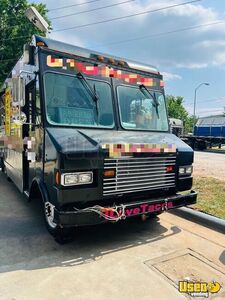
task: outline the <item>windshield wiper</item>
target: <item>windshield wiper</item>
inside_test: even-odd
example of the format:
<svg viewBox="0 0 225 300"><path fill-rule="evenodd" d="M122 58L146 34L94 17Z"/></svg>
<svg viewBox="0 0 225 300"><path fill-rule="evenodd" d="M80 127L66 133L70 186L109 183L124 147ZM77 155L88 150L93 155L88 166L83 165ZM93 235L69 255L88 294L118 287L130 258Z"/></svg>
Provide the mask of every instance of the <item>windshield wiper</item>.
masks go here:
<svg viewBox="0 0 225 300"><path fill-rule="evenodd" d="M94 84L94 89L93 89L84 76L80 71L78 74L77 72L77 78L83 81L83 85L85 86L87 91L88 91L92 98L95 103L96 113L97 111L97 118L98 116L98 106L97 102L99 101L99 98L96 91L95 85Z"/></svg>
<svg viewBox="0 0 225 300"><path fill-rule="evenodd" d="M144 97L149 97L149 96L153 99L155 108L156 108L157 117L159 118L159 113L158 109L159 103L156 97L155 91L153 94L148 90L144 84L141 84L139 87L140 91L146 96Z"/></svg>

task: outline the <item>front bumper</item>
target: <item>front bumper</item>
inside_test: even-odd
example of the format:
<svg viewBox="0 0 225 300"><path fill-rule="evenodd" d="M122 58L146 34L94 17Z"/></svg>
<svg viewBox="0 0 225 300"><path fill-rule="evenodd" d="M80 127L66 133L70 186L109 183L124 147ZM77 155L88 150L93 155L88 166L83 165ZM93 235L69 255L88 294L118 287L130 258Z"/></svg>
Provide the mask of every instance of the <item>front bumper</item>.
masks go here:
<svg viewBox="0 0 225 300"><path fill-rule="evenodd" d="M117 208L120 212L123 208L123 217L120 219L124 219L140 215L149 215L154 214L189 205L196 203L197 197L197 193L192 190L189 194L183 195L177 194L173 196L160 198L153 199L143 201L126 203L125 205L117 205ZM114 214L109 211L106 213L105 217L96 213L96 212L84 210L64 211L60 211L54 208L54 222L62 226L62 227L66 227L94 225L109 222L115 222L116 219L113 221ZM110 211L110 207L104 207L105 210L109 209ZM107 216L109 216L111 220L108 220Z"/></svg>

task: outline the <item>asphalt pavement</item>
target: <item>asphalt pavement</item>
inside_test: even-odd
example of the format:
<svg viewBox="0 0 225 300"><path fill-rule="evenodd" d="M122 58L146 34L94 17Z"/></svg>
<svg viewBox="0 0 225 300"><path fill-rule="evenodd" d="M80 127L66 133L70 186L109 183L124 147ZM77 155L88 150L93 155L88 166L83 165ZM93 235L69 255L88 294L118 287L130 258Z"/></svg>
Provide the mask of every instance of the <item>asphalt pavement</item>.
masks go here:
<svg viewBox="0 0 225 300"><path fill-rule="evenodd" d="M199 176L212 177L221 180L225 181L225 153L221 153L202 151L195 151L194 156L194 176Z"/></svg>

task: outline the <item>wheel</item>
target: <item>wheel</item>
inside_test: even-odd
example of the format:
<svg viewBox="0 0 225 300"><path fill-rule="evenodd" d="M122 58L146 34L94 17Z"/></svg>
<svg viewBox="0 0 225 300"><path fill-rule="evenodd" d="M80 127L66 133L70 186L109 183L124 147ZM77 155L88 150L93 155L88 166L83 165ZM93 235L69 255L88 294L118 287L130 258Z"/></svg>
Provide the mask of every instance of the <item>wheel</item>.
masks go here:
<svg viewBox="0 0 225 300"><path fill-rule="evenodd" d="M72 241L72 229L70 228L63 228L54 222L54 205L49 202L45 201L43 204L44 218L47 229L49 232L59 244L64 244Z"/></svg>
<svg viewBox="0 0 225 300"><path fill-rule="evenodd" d="M206 150L207 147L206 142L202 141L199 141L197 144L197 149L199 149L201 151Z"/></svg>

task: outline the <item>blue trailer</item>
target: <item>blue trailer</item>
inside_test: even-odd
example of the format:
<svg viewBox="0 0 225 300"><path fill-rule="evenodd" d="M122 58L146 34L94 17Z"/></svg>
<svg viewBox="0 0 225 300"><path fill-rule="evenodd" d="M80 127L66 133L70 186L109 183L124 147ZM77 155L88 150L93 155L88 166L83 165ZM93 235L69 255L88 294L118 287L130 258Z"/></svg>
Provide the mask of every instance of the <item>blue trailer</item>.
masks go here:
<svg viewBox="0 0 225 300"><path fill-rule="evenodd" d="M216 116L211 116L199 118L193 130L193 135L184 136L182 139L187 143L194 149L204 150L208 147L206 146L218 145L220 148L222 144L225 144L225 115L214 115Z"/></svg>
<svg viewBox="0 0 225 300"><path fill-rule="evenodd" d="M195 136L208 137L225 138L225 114L224 116L218 115L220 116L215 116L200 118L196 124L194 128L194 134Z"/></svg>

